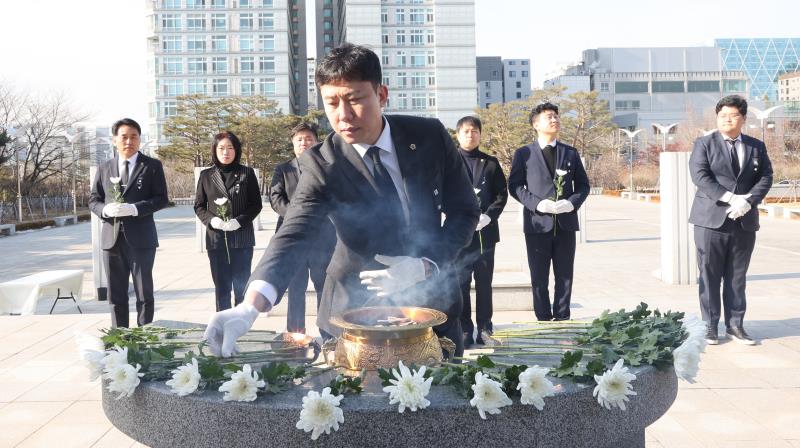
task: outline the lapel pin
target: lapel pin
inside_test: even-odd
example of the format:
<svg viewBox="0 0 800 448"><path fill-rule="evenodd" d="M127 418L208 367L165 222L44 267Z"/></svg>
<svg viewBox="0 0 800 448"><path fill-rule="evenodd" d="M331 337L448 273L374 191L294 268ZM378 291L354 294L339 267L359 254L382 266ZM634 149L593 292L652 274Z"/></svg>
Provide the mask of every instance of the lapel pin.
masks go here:
<svg viewBox="0 0 800 448"><path fill-rule="evenodd" d="M438 195L438 189L434 189L434 192L433 190L434 195Z"/></svg>
<svg viewBox="0 0 800 448"><path fill-rule="evenodd" d="M409 145L409 148L412 150L416 150L416 145L412 143L412 144Z"/></svg>
<svg viewBox="0 0 800 448"><path fill-rule="evenodd" d="M568 167L571 166L571 162L568 161L567 164Z"/></svg>

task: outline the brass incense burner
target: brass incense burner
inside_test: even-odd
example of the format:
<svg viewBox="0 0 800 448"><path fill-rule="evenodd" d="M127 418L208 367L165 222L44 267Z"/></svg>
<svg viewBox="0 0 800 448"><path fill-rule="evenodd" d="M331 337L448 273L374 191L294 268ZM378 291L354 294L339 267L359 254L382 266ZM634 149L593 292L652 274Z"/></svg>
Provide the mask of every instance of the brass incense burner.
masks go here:
<svg viewBox="0 0 800 448"><path fill-rule="evenodd" d="M442 348L452 355L455 349L455 344L447 338L438 338L431 328L445 322L447 318L443 312L433 309L418 307L369 307L350 310L332 319L331 323L344 331L341 336L326 343L322 350L326 360L331 349L335 347L333 363L352 371L371 370L394 367L401 359L404 364L429 365L442 361Z"/></svg>

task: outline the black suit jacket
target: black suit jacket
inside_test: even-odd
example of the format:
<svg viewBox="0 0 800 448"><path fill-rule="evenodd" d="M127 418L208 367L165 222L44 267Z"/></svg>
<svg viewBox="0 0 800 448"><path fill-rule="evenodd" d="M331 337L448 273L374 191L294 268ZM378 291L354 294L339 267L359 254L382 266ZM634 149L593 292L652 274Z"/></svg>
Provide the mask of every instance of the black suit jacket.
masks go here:
<svg viewBox="0 0 800 448"><path fill-rule="evenodd" d="M764 142L749 136L742 134L742 144L744 148L744 159L740 161L740 172L738 177L734 175L729 147L720 131L696 139L689 162L690 174L697 189L688 221L695 225L708 228L718 228L723 225L729 205L719 200L726 192L752 195L747 201L754 207L739 219L744 230L755 231L759 229L759 215L756 205L762 202L771 187L773 179L773 171Z"/></svg>
<svg viewBox="0 0 800 448"><path fill-rule="evenodd" d="M92 187L89 203L91 211L103 221L101 232L102 248L107 250L113 248L119 233L119 225L124 226L124 237L133 248L158 248L158 239L153 214L167 205L168 199L166 182L162 165L160 161L139 153L136 164L129 176L129 182L123 192L124 202L136 205L138 216L116 218L118 225L114 225L115 218L105 218L101 213L106 203L114 202L113 189L110 177L119 177L118 155L99 166Z"/></svg>
<svg viewBox="0 0 800 448"><path fill-rule="evenodd" d="M523 214L524 233L544 233L552 231L554 222L552 214L542 214L535 209L542 200L555 198L555 173L551 175L537 141L516 150L513 160L508 182L511 195L525 206ZM574 207L574 211L555 215L560 229L571 231L579 230L577 211L589 195L590 187L588 178L576 149L557 140L555 170L565 170L563 193L557 199L568 199Z"/></svg>
<svg viewBox="0 0 800 448"><path fill-rule="evenodd" d="M459 252L472 238L480 212L463 163L444 126L438 120L390 114L387 118L409 201L410 222L401 247L385 247L386 234L397 231L404 224L375 219L382 211L386 201L381 198L377 185L363 160L353 147L336 134L330 134L317 150L304 152L300 158L301 176L280 231L273 237L265 254L250 278L264 280L275 286L280 296L284 292L297 265L322 224L328 216L337 230L337 243L327 273L318 319L319 328L337 335L342 331L330 325L329 319L347 309L360 306L372 298L374 305L403 303L431 307L444 311L451 316L459 316L461 301L454 261ZM403 255L429 258L438 264L440 273L386 300L375 299L360 283L358 275L360 271L386 268L373 260L378 253L389 255ZM442 224L442 213L447 216Z"/></svg>
<svg viewBox="0 0 800 448"><path fill-rule="evenodd" d="M246 248L255 246L254 230L252 222L261 212L262 204L258 182L254 170L248 166L239 165L233 174L236 180L230 188L226 188L220 170L215 166L202 171L199 176L194 207L196 215L207 228L206 237L206 247L210 250L221 249L225 248L225 233L227 233L228 248ZM211 227L210 222L215 217L222 217L214 200L223 197L228 199L227 208L229 218L235 218L239 223L241 227L234 232L225 232Z"/></svg>
<svg viewBox="0 0 800 448"><path fill-rule="evenodd" d="M473 188L480 190L477 195L481 212L491 218L491 222L479 232L475 232L471 246L479 247L481 237L485 248L500 241L498 220L507 202L508 194L506 179L498 160L494 157L483 152L476 148L475 153L478 159L472 181ZM470 169L467 167L468 175ZM465 167L467 162L465 159Z"/></svg>

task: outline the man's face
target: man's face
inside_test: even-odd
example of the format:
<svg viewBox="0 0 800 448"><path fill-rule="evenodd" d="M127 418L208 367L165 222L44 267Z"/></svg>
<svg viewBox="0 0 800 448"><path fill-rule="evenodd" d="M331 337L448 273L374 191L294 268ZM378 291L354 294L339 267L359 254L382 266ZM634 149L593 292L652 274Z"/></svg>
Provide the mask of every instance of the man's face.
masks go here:
<svg viewBox="0 0 800 448"><path fill-rule="evenodd" d="M292 141L294 153L297 158L307 149L313 146L318 143L317 137L312 131L308 130L304 130L299 132L298 132L292 137Z"/></svg>
<svg viewBox="0 0 800 448"><path fill-rule="evenodd" d="M476 127L473 124L467 123L460 128L457 133L457 138L459 143L462 148L468 151L472 151L480 145L481 131Z"/></svg>
<svg viewBox="0 0 800 448"><path fill-rule="evenodd" d="M123 159L128 159L134 155L139 150L140 142L140 135L136 128L126 125L122 125L117 129L117 133L114 137L114 143L120 155Z"/></svg>
<svg viewBox="0 0 800 448"><path fill-rule="evenodd" d="M386 103L388 96L388 89L382 85L376 88L368 81L349 81L342 80L320 86L320 91L327 117L332 126L334 131L350 144L357 143L372 145L378 140L383 128L383 119L381 109Z"/></svg>
<svg viewBox="0 0 800 448"><path fill-rule="evenodd" d="M729 106L723 106L717 115L717 127L719 131L731 137L735 137L739 135L746 121L746 117L742 116L737 108Z"/></svg>
<svg viewBox="0 0 800 448"><path fill-rule="evenodd" d="M532 125L539 135L553 135L558 133L560 129L560 119L557 112L550 110L545 110L535 117Z"/></svg>

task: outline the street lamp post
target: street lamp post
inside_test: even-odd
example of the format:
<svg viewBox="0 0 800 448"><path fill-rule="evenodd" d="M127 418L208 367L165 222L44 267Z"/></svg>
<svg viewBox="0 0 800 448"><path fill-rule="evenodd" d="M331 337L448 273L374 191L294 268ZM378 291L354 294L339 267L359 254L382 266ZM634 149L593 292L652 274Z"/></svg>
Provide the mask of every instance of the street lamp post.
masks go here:
<svg viewBox="0 0 800 448"><path fill-rule="evenodd" d="M660 124L654 123L653 122L653 126L655 126L662 134L663 135L663 139L662 152L666 152L667 135L671 129L678 125L678 123L674 123L666 126Z"/></svg>
<svg viewBox="0 0 800 448"><path fill-rule="evenodd" d="M762 133L762 142L765 141L765 128L764 121L776 110L783 105L777 105L763 111L754 107L748 108L756 114L756 118L760 120L760 125Z"/></svg>
<svg viewBox="0 0 800 448"><path fill-rule="evenodd" d="M637 134L641 132L641 129L633 131L630 131L626 129L620 128L621 132L622 131L628 136L630 144L629 149L629 185L631 196L630 194L631 199L635 199L633 193L634 189L633 180L633 173L632 175L633 167L633 141Z"/></svg>
<svg viewBox="0 0 800 448"><path fill-rule="evenodd" d="M18 214L18 218L19 222L22 222L22 205L21 186L21 182L19 158L19 149L14 147L15 157L15 161L17 180L17 192ZM11 139L15 139L17 132L16 128L10 127L6 132Z"/></svg>
<svg viewBox="0 0 800 448"><path fill-rule="evenodd" d="M75 149L75 141L80 134L88 133L85 131L81 131L72 135L66 134L65 136L71 144L72 152L72 172L71 193L73 205L73 215L77 216L77 200L76 191L77 161Z"/></svg>

